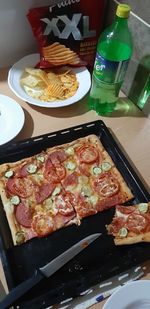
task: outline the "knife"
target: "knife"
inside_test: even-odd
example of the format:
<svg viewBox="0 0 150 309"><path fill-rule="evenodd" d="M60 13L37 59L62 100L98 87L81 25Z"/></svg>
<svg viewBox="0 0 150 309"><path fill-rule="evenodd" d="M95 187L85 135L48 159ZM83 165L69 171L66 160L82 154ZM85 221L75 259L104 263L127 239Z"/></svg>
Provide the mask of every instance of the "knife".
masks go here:
<svg viewBox="0 0 150 309"><path fill-rule="evenodd" d="M8 295L0 302L0 309L4 309L8 308L14 304L18 299L26 293L32 288L39 283L42 279L50 277L53 274L68 262L79 253L83 250L101 235L101 233L95 233L97 234L92 234L75 244L67 250L47 264L43 267L42 267L35 271L34 275L30 278L26 280L10 291Z"/></svg>

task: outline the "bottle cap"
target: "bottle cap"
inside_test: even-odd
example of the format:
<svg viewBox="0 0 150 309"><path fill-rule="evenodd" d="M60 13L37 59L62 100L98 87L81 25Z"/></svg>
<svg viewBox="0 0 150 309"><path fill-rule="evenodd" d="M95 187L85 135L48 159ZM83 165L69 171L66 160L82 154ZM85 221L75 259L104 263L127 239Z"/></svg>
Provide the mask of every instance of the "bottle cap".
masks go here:
<svg viewBox="0 0 150 309"><path fill-rule="evenodd" d="M119 4L117 8L116 15L121 18L128 18L130 13L131 8L130 7L129 5L125 4Z"/></svg>

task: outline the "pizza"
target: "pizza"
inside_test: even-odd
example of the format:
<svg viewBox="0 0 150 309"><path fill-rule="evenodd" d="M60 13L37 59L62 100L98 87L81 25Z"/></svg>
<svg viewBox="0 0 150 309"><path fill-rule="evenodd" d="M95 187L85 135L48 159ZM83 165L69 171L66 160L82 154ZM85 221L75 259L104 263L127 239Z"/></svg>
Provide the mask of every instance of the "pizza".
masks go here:
<svg viewBox="0 0 150 309"><path fill-rule="evenodd" d="M106 227L109 234L114 236L114 241L115 245L136 244L134 243L145 242L150 242L150 202L148 203L140 203L135 205L129 206L127 206L117 205L115 211L115 215L111 223Z"/></svg>
<svg viewBox="0 0 150 309"><path fill-rule="evenodd" d="M34 237L43 237L63 227L73 224L80 225L83 218L97 213L119 204L121 204L133 198L133 195L111 158L96 135L89 135L69 143L49 148L34 156L11 163L5 163L0 166L0 194L11 232L14 244L20 244Z"/></svg>

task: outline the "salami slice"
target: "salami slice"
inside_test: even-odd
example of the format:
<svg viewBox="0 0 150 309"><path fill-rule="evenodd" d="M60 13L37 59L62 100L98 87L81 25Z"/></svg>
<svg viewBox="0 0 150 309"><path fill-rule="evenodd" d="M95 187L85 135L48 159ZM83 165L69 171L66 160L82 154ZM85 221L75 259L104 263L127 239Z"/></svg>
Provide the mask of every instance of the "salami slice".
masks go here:
<svg viewBox="0 0 150 309"><path fill-rule="evenodd" d="M111 208L113 206L117 205L119 202L119 198L118 193L117 195L107 198L101 199L103 200L98 200L97 204L96 205L97 211L101 211Z"/></svg>
<svg viewBox="0 0 150 309"><path fill-rule="evenodd" d="M43 202L43 201L49 197L54 190L55 189L55 185L51 183L47 183L49 184L44 184L40 186L39 187L37 192L35 192L36 202L39 204Z"/></svg>
<svg viewBox="0 0 150 309"><path fill-rule="evenodd" d="M117 207L116 205L116 210L123 214L128 215L129 215L134 212L135 214L135 212L138 213L138 210L133 206L124 206L118 205Z"/></svg>
<svg viewBox="0 0 150 309"><path fill-rule="evenodd" d="M63 183L64 187L66 188L67 187L71 187L69 186L74 187L76 187L78 183L78 176L77 172L74 172L72 173L68 176L66 177Z"/></svg>
<svg viewBox="0 0 150 309"><path fill-rule="evenodd" d="M28 207L23 203L18 204L20 205L15 206L15 216L18 223L23 226L29 228L31 227L32 217L32 213L29 207Z"/></svg>
<svg viewBox="0 0 150 309"><path fill-rule="evenodd" d="M54 166L56 166L60 164L66 160L68 156L65 152L64 150L58 150L56 151L51 153L50 156L51 161Z"/></svg>
<svg viewBox="0 0 150 309"><path fill-rule="evenodd" d="M22 166L17 172L17 177L25 177L29 175L28 167L29 169L29 166L33 163L29 162L31 163L28 163Z"/></svg>
<svg viewBox="0 0 150 309"><path fill-rule="evenodd" d="M26 177L28 174L27 168L29 165L30 164L25 164L24 166L17 171L17 176L20 177Z"/></svg>
<svg viewBox="0 0 150 309"><path fill-rule="evenodd" d="M125 227L126 221L123 217L115 217L112 222L109 226L109 233L115 236L118 234L119 230L123 227Z"/></svg>
<svg viewBox="0 0 150 309"><path fill-rule="evenodd" d="M54 168L56 169L56 173L60 181L64 179L66 175L66 171L65 167L61 165L58 165Z"/></svg>

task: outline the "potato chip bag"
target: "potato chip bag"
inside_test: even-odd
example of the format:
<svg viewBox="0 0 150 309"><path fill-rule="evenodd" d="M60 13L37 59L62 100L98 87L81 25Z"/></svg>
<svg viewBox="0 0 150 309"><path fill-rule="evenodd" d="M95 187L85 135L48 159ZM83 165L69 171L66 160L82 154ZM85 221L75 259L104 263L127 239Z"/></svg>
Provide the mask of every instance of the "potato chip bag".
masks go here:
<svg viewBox="0 0 150 309"><path fill-rule="evenodd" d="M41 69L66 65L75 66L81 66L86 65L90 67L93 67L95 57L97 41L101 31L105 6L105 0L65 0L56 5L34 8L30 9L27 15L27 17L32 28L33 33L36 38L39 45L40 61L37 65Z"/></svg>

